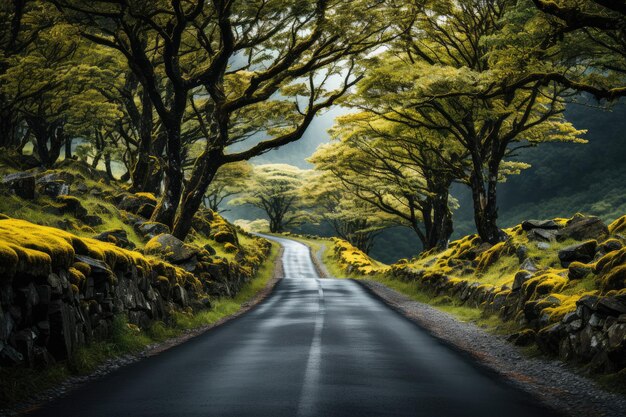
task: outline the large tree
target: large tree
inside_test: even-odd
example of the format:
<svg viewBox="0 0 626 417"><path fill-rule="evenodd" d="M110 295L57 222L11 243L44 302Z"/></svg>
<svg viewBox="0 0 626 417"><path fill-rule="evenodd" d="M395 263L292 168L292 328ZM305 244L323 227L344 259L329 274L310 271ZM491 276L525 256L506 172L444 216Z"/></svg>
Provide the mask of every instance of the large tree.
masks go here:
<svg viewBox="0 0 626 417"><path fill-rule="evenodd" d="M315 165L317 169L328 173L338 180L350 193L394 219L395 223L411 228L417 235L426 250L436 247L445 248L452 231L452 216L449 198L449 187L454 177L446 166L440 163L439 156L428 151L425 141L421 145L411 140L400 140L399 135L390 140L381 135L382 126L378 126L375 133L368 128L369 124L362 118L353 116L351 122L340 123L339 141L320 147L310 159Z"/></svg>
<svg viewBox="0 0 626 417"><path fill-rule="evenodd" d="M252 178L246 190L237 198L230 201L231 205L251 205L264 211L269 220L269 228L272 233L279 233L285 231L289 228L299 225L311 217L305 209L304 203L299 192L311 172L286 164L267 164L253 167Z"/></svg>
<svg viewBox="0 0 626 417"><path fill-rule="evenodd" d="M36 37L28 42L19 52L4 58L5 69L0 77L1 96L7 105L8 124L15 127L16 122L28 132L23 139L32 138L34 154L44 166L50 166L56 162L65 147L66 157L71 157L71 144L74 137L91 134L96 124L111 129L111 121L119 116L117 105L100 93L99 88L113 77L109 69L115 66L111 56L105 48L96 48L81 39L74 27L59 20L58 13L52 8L45 9L42 5L38 13L50 13L44 18L33 12L32 19L42 26L38 28ZM8 127L6 147L15 142L15 133ZM54 22L46 25L48 21Z"/></svg>
<svg viewBox="0 0 626 417"><path fill-rule="evenodd" d="M316 173L310 176L300 190L301 197L316 222L324 222L330 225L337 236L347 241L367 254L372 248L375 238L386 228L397 225L396 219L382 211L375 205L371 204L355 195L350 188L329 171Z"/></svg>
<svg viewBox="0 0 626 417"><path fill-rule="evenodd" d="M353 72L352 58L370 49L382 40L387 26L380 13L390 10L384 3L372 0L331 1L319 0L312 2L277 0L233 1L197 1L161 0L157 1L99 0L87 3L73 0L54 0L55 4L83 28L83 35L94 42L120 51L126 58L129 66L149 96L167 139L165 191L152 219L172 226L174 235L184 239L191 226L191 221L219 167L225 164L245 160L300 138L317 112L330 106L359 79ZM181 136L181 126L189 101L194 101L204 120L203 128L207 136L203 153L197 158L188 182L184 182ZM254 143L230 154L228 146L251 138ZM328 82L339 78L339 88L329 89ZM258 141L259 134L267 138Z"/></svg>
<svg viewBox="0 0 626 417"><path fill-rule="evenodd" d="M580 133L563 118L565 89L555 82L530 78L525 82L519 82L536 68L532 64L546 54L535 32L519 39L516 45L501 44L506 13L516 6L516 2L508 0L485 1L471 0L460 2L449 0L418 4L414 12L417 17L406 34L389 50L369 60L366 78L350 101L350 105L377 115L385 120L421 130L425 129L453 138L465 149L468 161L464 174L457 179L472 189L475 222L478 233L485 242L496 243L504 237L497 225L498 210L497 185L502 178L503 162L515 155L518 149L552 141L581 142ZM517 171L524 165L508 162L505 168Z"/></svg>

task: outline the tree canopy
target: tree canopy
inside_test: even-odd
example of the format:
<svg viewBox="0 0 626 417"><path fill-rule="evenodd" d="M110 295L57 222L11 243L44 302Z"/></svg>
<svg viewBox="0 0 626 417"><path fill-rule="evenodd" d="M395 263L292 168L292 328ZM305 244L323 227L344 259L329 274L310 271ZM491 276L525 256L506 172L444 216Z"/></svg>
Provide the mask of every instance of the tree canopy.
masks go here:
<svg viewBox="0 0 626 417"><path fill-rule="evenodd" d="M595 105L609 107L626 94L625 9L622 1L586 0L311 0L154 0L13 0L0 3L0 147L15 155L31 155L31 163L53 168L61 159L78 158L105 172L107 181L118 181L134 192L152 192L159 201L150 221L166 224L175 236L184 239L192 229L194 216L203 206L223 211L225 201L239 194L238 201L253 200L267 211L273 231L289 227L307 206L310 220L331 223L337 233L366 252L380 229L396 223L411 228L427 249L445 247L453 230L451 187L457 182L471 189L475 227L482 240L494 244L504 238L498 224L498 184L528 168L518 151L551 142L584 143L584 131L573 126L563 114L567 104L584 97ZM334 141L320 148L310 160L320 172L309 174L286 167L252 167L245 161L300 139L319 113L339 105L349 110L330 131ZM290 182L287 208L261 202L279 181Z"/></svg>

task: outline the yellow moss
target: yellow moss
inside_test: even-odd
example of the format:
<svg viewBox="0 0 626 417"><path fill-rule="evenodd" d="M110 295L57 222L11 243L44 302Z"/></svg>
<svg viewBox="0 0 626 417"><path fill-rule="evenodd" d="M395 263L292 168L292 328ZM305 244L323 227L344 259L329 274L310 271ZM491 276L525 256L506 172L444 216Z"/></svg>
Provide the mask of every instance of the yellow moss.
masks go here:
<svg viewBox="0 0 626 417"><path fill-rule="evenodd" d="M79 271L85 276L89 276L91 273L91 267L87 264L83 262L75 262L72 267Z"/></svg>
<svg viewBox="0 0 626 417"><path fill-rule="evenodd" d="M69 275L69 279L71 283L76 285L80 288L85 280L85 276L82 272L77 269L73 267L68 268Z"/></svg>
<svg viewBox="0 0 626 417"><path fill-rule="evenodd" d="M340 265L346 270L349 266L354 271L360 274L367 275L385 271L387 269L382 267L361 251L353 246L348 242L344 240L336 238L333 238L334 245L333 249L335 256L339 261Z"/></svg>
<svg viewBox="0 0 626 417"><path fill-rule="evenodd" d="M539 296L546 295L552 293L557 293L564 289L568 283L568 279L560 275L559 274L560 270L549 269L538 273L530 279L524 283L522 287L523 291L530 295L529 299L535 299Z"/></svg>
<svg viewBox="0 0 626 417"><path fill-rule="evenodd" d="M230 243L226 243L224 246L224 250L229 253L237 252L239 249L234 244Z"/></svg>
<svg viewBox="0 0 626 417"><path fill-rule="evenodd" d="M16 270L19 260L18 255L14 249L10 246L6 244L0 243L0 277L13 276Z"/></svg>
<svg viewBox="0 0 626 417"><path fill-rule="evenodd" d="M626 287L626 265L620 265L613 268L604 274L600 277L603 289L608 290L614 289L618 290Z"/></svg>
<svg viewBox="0 0 626 417"><path fill-rule="evenodd" d="M483 252L476 258L477 264L477 271L485 271L488 267L492 265L502 256L506 255L510 253L513 248L505 242L500 242L489 249Z"/></svg>
<svg viewBox="0 0 626 417"><path fill-rule="evenodd" d="M562 320L565 315L576 310L576 303L582 296L589 295L593 295L597 292L592 291L579 294L571 295L566 295L555 293L550 294L550 297L554 297L560 301L560 305L555 307L548 307L541 310L542 314L546 314L549 316L551 324Z"/></svg>
<svg viewBox="0 0 626 417"><path fill-rule="evenodd" d="M626 229L626 215L625 215L621 217L612 222L608 227L610 234L615 234L624 232Z"/></svg>
<svg viewBox="0 0 626 417"><path fill-rule="evenodd" d="M51 266L68 268L72 263L75 253L72 245L77 239L72 235L58 229L36 225L19 219L9 219L0 221L0 244L2 244L2 257L13 264L8 264L6 268L8 271L29 273L35 275L44 274L49 271ZM12 252L18 257L16 264L15 257Z"/></svg>
<svg viewBox="0 0 626 417"><path fill-rule="evenodd" d="M565 218L556 218L552 220L560 227L565 227L567 224L571 219Z"/></svg>
<svg viewBox="0 0 626 417"><path fill-rule="evenodd" d="M139 193L135 193L135 196L147 199L151 201L152 203L156 204L158 201L154 194L153 193L143 192L137 192Z"/></svg>
<svg viewBox="0 0 626 417"><path fill-rule="evenodd" d="M56 197L56 200L63 203L67 205L79 205L80 201L77 197L68 195L61 195Z"/></svg>

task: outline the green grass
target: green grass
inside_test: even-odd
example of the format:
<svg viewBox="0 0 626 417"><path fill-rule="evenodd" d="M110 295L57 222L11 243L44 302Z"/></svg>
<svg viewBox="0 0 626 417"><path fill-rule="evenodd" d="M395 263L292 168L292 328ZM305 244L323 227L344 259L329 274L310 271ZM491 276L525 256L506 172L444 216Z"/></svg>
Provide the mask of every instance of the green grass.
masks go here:
<svg viewBox="0 0 626 417"><path fill-rule="evenodd" d="M96 342L78 349L71 361L59 363L43 371L19 367L13 368L0 368L0 404L7 405L26 400L35 394L58 384L73 375L89 374L105 361L122 355L140 352L152 343L161 342L179 335L186 330L212 324L239 311L245 303L251 300L257 293L263 289L273 276L275 263L279 252L277 243L272 242L270 254L261 266L254 279L247 283L234 298L221 298L213 300L211 309L192 314L179 312L173 314L173 321L168 325L162 322L156 322L149 328L140 330L136 326L128 325L126 316L118 316L114 319L110 338L105 341Z"/></svg>

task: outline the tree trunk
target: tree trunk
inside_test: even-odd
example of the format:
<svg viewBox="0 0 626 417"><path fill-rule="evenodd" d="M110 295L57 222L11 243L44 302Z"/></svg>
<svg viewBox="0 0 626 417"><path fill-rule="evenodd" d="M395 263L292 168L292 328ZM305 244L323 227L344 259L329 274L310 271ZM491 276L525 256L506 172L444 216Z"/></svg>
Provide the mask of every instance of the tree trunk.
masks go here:
<svg viewBox="0 0 626 417"><path fill-rule="evenodd" d="M16 126L14 115L8 110L0 113L0 148L11 148L15 145L16 131L17 127Z"/></svg>
<svg viewBox="0 0 626 417"><path fill-rule="evenodd" d="M28 118L28 123L35 139L34 148L40 162L43 166L50 167L57 161L61 153L61 150L65 141L65 137L63 127L52 125L43 118L36 117Z"/></svg>
<svg viewBox="0 0 626 417"><path fill-rule="evenodd" d="M105 166L105 170L109 179L114 181L114 176L112 172L111 161L110 153L106 152L104 155Z"/></svg>
<svg viewBox="0 0 626 417"><path fill-rule="evenodd" d="M432 248L436 248L442 250L447 248L450 237L453 232L453 226L452 213L449 206L449 188L445 186L445 189L441 190L432 197L432 223L431 230L429 234L429 246Z"/></svg>
<svg viewBox="0 0 626 417"><path fill-rule="evenodd" d="M148 191L147 188L152 172L151 160L152 142L152 130L153 126L152 119L152 104L147 89L144 88L142 95L142 111L141 118L139 122L140 138L140 142L137 151L138 155L137 160L132 172L132 190L136 192L141 191Z"/></svg>
<svg viewBox="0 0 626 417"><path fill-rule="evenodd" d="M178 122L174 122L167 128L167 161L164 192L152 216L151 221L161 223L166 225L173 229L177 211L179 206L182 193L183 181L183 174L180 154L181 146L181 124Z"/></svg>
<svg viewBox="0 0 626 417"><path fill-rule="evenodd" d="M196 165L193 170L194 174L187 185L184 193L179 212L175 221L172 234L183 241L191 229L193 218L199 209L202 203L207 190L214 178L217 171L223 163L221 157L221 153L205 153L198 158Z"/></svg>
<svg viewBox="0 0 626 417"><path fill-rule="evenodd" d="M489 177L486 188L482 175L478 176L474 174L471 179L475 223L477 231L482 241L488 243L495 244L502 241L503 237L502 233L497 224L498 211L497 206L497 170L495 175L490 167Z"/></svg>
<svg viewBox="0 0 626 417"><path fill-rule="evenodd" d="M65 154L64 156L66 160L72 159L72 140L71 138L67 138L65 141Z"/></svg>

